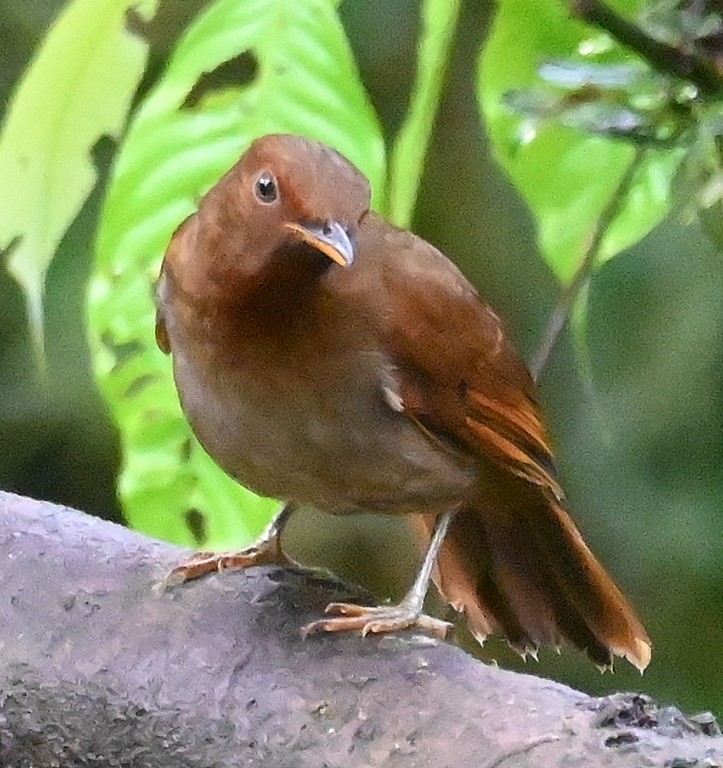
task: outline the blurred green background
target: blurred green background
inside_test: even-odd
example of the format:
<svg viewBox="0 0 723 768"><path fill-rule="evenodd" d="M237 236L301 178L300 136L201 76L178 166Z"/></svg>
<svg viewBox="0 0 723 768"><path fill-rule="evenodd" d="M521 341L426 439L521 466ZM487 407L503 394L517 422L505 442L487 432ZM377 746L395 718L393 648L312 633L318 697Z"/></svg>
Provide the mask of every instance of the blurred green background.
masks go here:
<svg viewBox="0 0 723 768"><path fill-rule="evenodd" d="M600 676L579 654L542 652L540 665L527 664L526 671L555 678L591 692L639 688L690 710L711 709L723 715L723 390L723 258L697 225L671 217L637 246L606 265L596 275L591 288L589 335L594 375L593 388L586 386L577 372L571 339L564 335L541 382L541 392L573 511L589 542L637 605L654 641L654 661L642 682L632 668L618 662L615 675ZM113 486L119 456L116 436L91 378L84 326L84 290L89 273L101 191L96 191L65 239L48 275L46 304L49 383L46 390L38 386L20 291L3 271L0 278L0 488L67 504L110 519L121 520ZM538 341L557 294L557 284L537 253L532 217L491 157L473 95L476 58L490 21L491 3L466 2L415 218L415 230L450 254L503 316L528 360ZM310 512L293 521L288 539L290 552L307 562L325 565L384 594L401 595L411 577L417 553L402 521L366 517L339 519ZM340 11L365 82L389 138L393 136L403 116L414 62L418 19L417 0L345 0ZM13 86L63 0L0 0L0 96L3 112ZM203 2L199 0L165 0L151 27L152 58L147 84L158 71L174 40ZM501 643L489 642L481 655L509 667L523 664ZM94 156L106 172L113 148L109 141L100 143Z"/></svg>

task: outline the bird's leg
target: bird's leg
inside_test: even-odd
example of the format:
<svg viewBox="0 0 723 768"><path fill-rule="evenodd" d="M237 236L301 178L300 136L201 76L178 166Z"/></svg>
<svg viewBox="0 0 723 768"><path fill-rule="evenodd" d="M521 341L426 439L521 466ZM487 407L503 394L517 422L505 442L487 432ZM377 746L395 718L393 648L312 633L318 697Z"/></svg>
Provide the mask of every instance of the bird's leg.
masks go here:
<svg viewBox="0 0 723 768"><path fill-rule="evenodd" d="M451 625L447 622L434 618L423 613L423 605L428 589L435 563L450 522L456 509L440 516L436 522L432 538L419 572L411 588L399 604L370 607L347 603L332 603L327 606L326 613L340 615L317 620L306 625L301 631L304 636L319 632L360 631L363 636L369 633L393 632L412 627L416 627L428 631L437 637L444 638Z"/></svg>
<svg viewBox="0 0 723 768"><path fill-rule="evenodd" d="M219 572L231 569L243 569L260 565L293 566L297 564L282 551L280 539L283 529L295 508L293 504L287 503L265 531L254 546L237 552L199 552L172 570L165 582L169 586L197 579L210 573Z"/></svg>

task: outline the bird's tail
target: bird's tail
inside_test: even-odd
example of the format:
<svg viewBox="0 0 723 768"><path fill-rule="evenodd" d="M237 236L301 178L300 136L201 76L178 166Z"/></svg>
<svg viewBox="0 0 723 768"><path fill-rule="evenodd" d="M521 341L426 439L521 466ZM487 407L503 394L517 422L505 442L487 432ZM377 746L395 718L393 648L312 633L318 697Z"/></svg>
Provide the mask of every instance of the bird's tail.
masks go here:
<svg viewBox="0 0 723 768"><path fill-rule="evenodd" d="M434 580L444 598L456 609L464 612L472 632L480 642L491 633L504 635L517 650L534 653L539 646L569 644L586 651L593 661L602 666L610 666L614 655L623 656L642 671L651 659L651 644L644 628L626 599L585 543L562 503L538 486L495 472L493 482L485 485L488 495L475 504L461 509L453 519L438 558ZM416 515L415 525L427 538L430 534L435 520Z"/></svg>

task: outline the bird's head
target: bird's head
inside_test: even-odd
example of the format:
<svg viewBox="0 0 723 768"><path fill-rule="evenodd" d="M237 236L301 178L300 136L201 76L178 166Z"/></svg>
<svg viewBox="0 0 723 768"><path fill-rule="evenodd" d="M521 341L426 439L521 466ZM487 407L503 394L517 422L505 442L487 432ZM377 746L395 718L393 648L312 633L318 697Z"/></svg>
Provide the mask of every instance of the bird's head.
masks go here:
<svg viewBox="0 0 723 768"><path fill-rule="evenodd" d="M208 194L199 208L200 223L224 237L223 258L236 258L243 262L237 265L243 272L258 272L270 260L287 254L310 257L322 270L334 264L348 268L354 261L357 229L370 204L370 186L363 174L342 155L324 144L296 135L272 134L255 140L238 162Z"/></svg>

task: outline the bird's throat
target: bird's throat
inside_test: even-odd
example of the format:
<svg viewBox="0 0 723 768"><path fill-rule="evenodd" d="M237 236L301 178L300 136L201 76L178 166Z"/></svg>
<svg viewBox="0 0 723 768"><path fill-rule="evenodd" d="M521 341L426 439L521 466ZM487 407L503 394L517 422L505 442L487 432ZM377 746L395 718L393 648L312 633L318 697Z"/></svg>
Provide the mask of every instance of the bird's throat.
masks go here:
<svg viewBox="0 0 723 768"><path fill-rule="evenodd" d="M328 257L303 243L297 243L278 249L265 260L261 269L252 276L248 276L234 288L233 300L237 307L236 316L246 332L271 338L276 337L288 339L296 335L296 330L305 328L308 332L310 318L316 311L324 277L335 265Z"/></svg>

